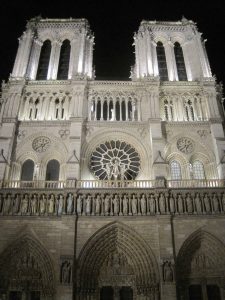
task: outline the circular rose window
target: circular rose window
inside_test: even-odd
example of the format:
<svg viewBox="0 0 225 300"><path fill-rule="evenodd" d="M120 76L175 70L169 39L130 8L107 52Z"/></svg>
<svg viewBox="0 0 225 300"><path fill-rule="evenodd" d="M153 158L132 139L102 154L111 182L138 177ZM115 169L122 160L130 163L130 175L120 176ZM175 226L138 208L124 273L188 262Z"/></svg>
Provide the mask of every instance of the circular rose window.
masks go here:
<svg viewBox="0 0 225 300"><path fill-rule="evenodd" d="M140 168L140 157L135 148L129 144L128 144L123 141L116 140L115 142L111 140L101 144L95 149L91 155L90 162L90 169L96 178L103 180L132 180L136 178L139 172Z"/></svg>

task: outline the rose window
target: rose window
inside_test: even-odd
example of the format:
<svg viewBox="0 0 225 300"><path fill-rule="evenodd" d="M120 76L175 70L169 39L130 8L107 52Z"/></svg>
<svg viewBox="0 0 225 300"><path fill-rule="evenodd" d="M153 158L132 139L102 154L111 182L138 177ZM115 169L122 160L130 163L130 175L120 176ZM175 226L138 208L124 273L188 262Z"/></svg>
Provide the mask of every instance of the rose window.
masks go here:
<svg viewBox="0 0 225 300"><path fill-rule="evenodd" d="M101 144L95 149L91 155L90 164L90 169L97 178L103 180L132 180L136 178L139 172L140 168L140 157L135 148L129 144L128 144L123 141L112 141L112 140Z"/></svg>

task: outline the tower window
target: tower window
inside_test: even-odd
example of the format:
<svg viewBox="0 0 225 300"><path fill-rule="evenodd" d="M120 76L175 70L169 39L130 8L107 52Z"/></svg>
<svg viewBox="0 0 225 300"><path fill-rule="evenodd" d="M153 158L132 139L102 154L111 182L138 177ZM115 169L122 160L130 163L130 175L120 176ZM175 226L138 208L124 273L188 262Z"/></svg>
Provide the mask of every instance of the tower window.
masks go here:
<svg viewBox="0 0 225 300"><path fill-rule="evenodd" d="M183 52L182 48L178 42L177 41L174 45L174 51L176 63L177 68L178 80L181 81L185 81L187 80L187 76L186 71L184 59Z"/></svg>
<svg viewBox="0 0 225 300"><path fill-rule="evenodd" d="M158 65L160 80L164 81L168 81L168 73L166 60L165 51L163 44L160 42L158 42L156 47L156 51L157 55Z"/></svg>
<svg viewBox="0 0 225 300"><path fill-rule="evenodd" d="M22 166L21 175L21 181L31 181L33 180L34 166L34 162L31 160L29 159L25 161Z"/></svg>
<svg viewBox="0 0 225 300"><path fill-rule="evenodd" d="M46 180L49 181L55 181L59 180L59 172L60 166L58 161L54 159L52 160L50 160L47 165L46 174Z"/></svg>
<svg viewBox="0 0 225 300"><path fill-rule="evenodd" d="M68 79L69 64L70 58L70 53L71 49L70 42L69 40L64 40L61 47L59 62L58 69L57 79L60 80L64 80Z"/></svg>
<svg viewBox="0 0 225 300"><path fill-rule="evenodd" d="M46 80L47 78L49 64L51 51L51 44L50 40L46 40L43 44L41 50L38 67L36 79L39 80Z"/></svg>

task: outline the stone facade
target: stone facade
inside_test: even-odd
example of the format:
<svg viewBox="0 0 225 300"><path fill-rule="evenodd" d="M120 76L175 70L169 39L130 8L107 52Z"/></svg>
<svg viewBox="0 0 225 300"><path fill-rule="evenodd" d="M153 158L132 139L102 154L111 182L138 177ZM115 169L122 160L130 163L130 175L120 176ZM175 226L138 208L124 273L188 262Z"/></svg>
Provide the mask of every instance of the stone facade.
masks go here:
<svg viewBox="0 0 225 300"><path fill-rule="evenodd" d="M36 18L29 21L26 29L19 41L19 46L12 73L7 83L3 82L0 106L0 299L94 299L152 299L156 300L193 299L225 299L225 142L223 124L224 119L221 88L212 76L203 41L195 23L185 19L175 22L142 21L134 37L135 55L135 64L132 68L130 81L101 81L95 80L92 64L94 37L86 19L42 19Z"/></svg>

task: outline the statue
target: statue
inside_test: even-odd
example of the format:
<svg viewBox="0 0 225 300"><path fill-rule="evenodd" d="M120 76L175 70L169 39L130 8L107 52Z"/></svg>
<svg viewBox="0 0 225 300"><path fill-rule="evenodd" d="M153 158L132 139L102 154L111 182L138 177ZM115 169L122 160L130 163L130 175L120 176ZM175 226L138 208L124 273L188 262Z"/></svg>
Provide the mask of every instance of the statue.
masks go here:
<svg viewBox="0 0 225 300"><path fill-rule="evenodd" d="M171 262L167 261L165 261L163 265L163 278L165 282L172 282L173 280L173 271L172 267Z"/></svg>
<svg viewBox="0 0 225 300"><path fill-rule="evenodd" d="M160 192L159 201L159 209L161 214L164 214L166 212L165 205L165 198L163 194L161 193Z"/></svg>
<svg viewBox="0 0 225 300"><path fill-rule="evenodd" d="M78 215L81 215L83 206L83 203L81 195L79 195L77 199L77 207L76 211Z"/></svg>
<svg viewBox="0 0 225 300"><path fill-rule="evenodd" d="M66 210L67 214L72 214L73 212L73 197L72 193L69 193L68 197L67 198L66 204L67 204Z"/></svg>
<svg viewBox="0 0 225 300"><path fill-rule="evenodd" d="M193 213L193 205L191 195L188 193L186 197L186 201L187 211L189 214L192 213Z"/></svg>
<svg viewBox="0 0 225 300"><path fill-rule="evenodd" d="M170 213L174 214L175 212L175 201L173 195L174 194L170 194L169 199L169 203Z"/></svg>
<svg viewBox="0 0 225 300"><path fill-rule="evenodd" d="M43 193L42 196L41 196L39 204L40 214L45 214L46 210L46 197Z"/></svg>
<svg viewBox="0 0 225 300"><path fill-rule="evenodd" d="M14 214L18 214L19 210L20 200L20 195L18 194L14 197L12 207L12 213ZM1 210L1 199L0 201L0 212Z"/></svg>
<svg viewBox="0 0 225 300"><path fill-rule="evenodd" d="M203 201L204 201L205 209L206 214L207 213L211 212L210 200L208 194L204 194Z"/></svg>
<svg viewBox="0 0 225 300"><path fill-rule="evenodd" d="M123 198L123 214L126 215L128 214L128 199L126 193Z"/></svg>
<svg viewBox="0 0 225 300"><path fill-rule="evenodd" d="M119 213L119 206L120 202L118 198L118 197L117 193L114 197L112 202L113 206L113 211L115 215L118 215Z"/></svg>
<svg viewBox="0 0 225 300"><path fill-rule="evenodd" d="M63 201L64 203L63 199L63 195L60 194L57 200L57 214L60 215L62 214L63 210Z"/></svg>
<svg viewBox="0 0 225 300"><path fill-rule="evenodd" d="M105 215L108 215L109 214L110 206L110 200L109 195L106 195L104 201L104 209Z"/></svg>
<svg viewBox="0 0 225 300"><path fill-rule="evenodd" d="M7 194L7 195L4 200L3 213L3 214L7 215L11 213L11 203L12 199L11 198L11 194Z"/></svg>
<svg viewBox="0 0 225 300"><path fill-rule="evenodd" d="M125 178L125 173L126 169L124 164L121 164L120 168L121 176L121 180L124 180Z"/></svg>
<svg viewBox="0 0 225 300"><path fill-rule="evenodd" d="M106 167L107 179L110 180L111 180L111 172L110 165L108 162L105 167Z"/></svg>
<svg viewBox="0 0 225 300"><path fill-rule="evenodd" d="M62 265L61 270L61 282L65 284L67 284L71 283L71 273L72 269L71 264L69 261L65 261Z"/></svg>
<svg viewBox="0 0 225 300"><path fill-rule="evenodd" d="M112 172L111 172L113 176L113 179L116 180L117 180L117 179L120 174L119 165L119 161L120 160L116 159L115 158L114 163L112 167Z"/></svg>
<svg viewBox="0 0 225 300"><path fill-rule="evenodd" d="M3 206L3 196L4 195L0 194L0 214L2 212Z"/></svg>
<svg viewBox="0 0 225 300"><path fill-rule="evenodd" d="M222 204L222 208L225 214L225 191L222 196L222 202L221 200Z"/></svg>
<svg viewBox="0 0 225 300"><path fill-rule="evenodd" d="M131 200L132 214L135 215L137 214L137 199L133 193L133 195Z"/></svg>
<svg viewBox="0 0 225 300"><path fill-rule="evenodd" d="M216 193L213 194L213 199L212 197L213 204L214 212L217 213L220 211L218 198L217 197Z"/></svg>
<svg viewBox="0 0 225 300"><path fill-rule="evenodd" d="M37 211L36 212L37 204L37 196L35 193L31 199L31 214L34 215L35 215Z"/></svg>
<svg viewBox="0 0 225 300"><path fill-rule="evenodd" d="M21 207L20 211L22 215L23 215L27 214L28 210L29 201L28 196L26 193L22 199L21 203Z"/></svg>
<svg viewBox="0 0 225 300"><path fill-rule="evenodd" d="M100 195L97 195L96 199L95 200L95 214L99 215L100 214L101 206L101 200Z"/></svg>
<svg viewBox="0 0 225 300"><path fill-rule="evenodd" d="M149 204L150 212L151 214L155 214L155 199L153 194L150 194Z"/></svg>
<svg viewBox="0 0 225 300"><path fill-rule="evenodd" d="M140 200L141 204L141 211L142 215L146 214L146 201L145 196L143 193L142 196Z"/></svg>
<svg viewBox="0 0 225 300"><path fill-rule="evenodd" d="M178 194L177 203L178 211L179 213L183 213L183 199L181 195L182 194Z"/></svg>
<svg viewBox="0 0 225 300"><path fill-rule="evenodd" d="M196 212L198 213L202 213L202 206L200 197L199 193L197 193L195 198L195 202Z"/></svg>
<svg viewBox="0 0 225 300"><path fill-rule="evenodd" d="M55 203L54 199L54 195L52 194L51 193L48 203L48 212L49 214L53 214L54 212L54 201Z"/></svg>
<svg viewBox="0 0 225 300"><path fill-rule="evenodd" d="M91 213L91 197L89 194L86 199L86 206L85 211L86 209L86 215L90 215Z"/></svg>

